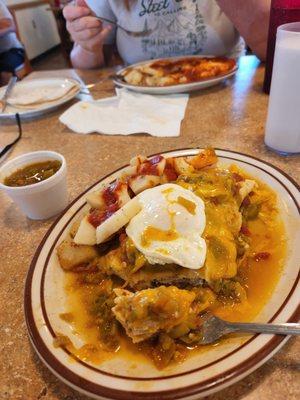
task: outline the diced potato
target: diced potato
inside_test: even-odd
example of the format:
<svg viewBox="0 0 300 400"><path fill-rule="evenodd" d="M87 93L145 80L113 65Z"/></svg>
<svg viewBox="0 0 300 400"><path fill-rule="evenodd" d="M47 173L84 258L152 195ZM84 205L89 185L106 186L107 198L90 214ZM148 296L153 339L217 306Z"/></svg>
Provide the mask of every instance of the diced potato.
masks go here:
<svg viewBox="0 0 300 400"><path fill-rule="evenodd" d="M160 78L159 77L158 86L167 86L171 85L176 84L176 82L173 77L169 76L165 76Z"/></svg>
<svg viewBox="0 0 300 400"><path fill-rule="evenodd" d="M137 194L145 190L156 186L160 184L161 180L159 176L151 175L141 175L131 178L129 181L129 186L134 193Z"/></svg>
<svg viewBox="0 0 300 400"><path fill-rule="evenodd" d="M157 170L158 175L161 176L162 176L166 165L166 160L167 159L163 158L159 161L160 162L156 164Z"/></svg>
<svg viewBox="0 0 300 400"><path fill-rule="evenodd" d="M82 245L76 245L73 241L69 240L64 240L57 248L57 254L59 261L61 267L65 270L71 270L80 265L87 264L97 257L98 254L96 248L92 246Z"/></svg>
<svg viewBox="0 0 300 400"><path fill-rule="evenodd" d="M188 81L187 77L185 76L183 76L179 78L179 83L187 83Z"/></svg>
<svg viewBox="0 0 300 400"><path fill-rule="evenodd" d="M209 148L208 148L196 155L196 156L189 158L188 162L196 169L201 169L205 167L210 166L216 163L217 163L218 160L214 150Z"/></svg>
<svg viewBox="0 0 300 400"><path fill-rule="evenodd" d="M133 85L137 85L141 84L143 78L143 74L141 72L134 69L133 69L124 76L125 81Z"/></svg>
<svg viewBox="0 0 300 400"><path fill-rule="evenodd" d="M194 171L194 167L188 163L184 157L179 157L174 159L174 166L175 170L178 175L185 174L192 174Z"/></svg>
<svg viewBox="0 0 300 400"><path fill-rule="evenodd" d="M120 207L127 203L130 199L128 192L128 187L126 183L117 181L111 183L103 187L99 190L88 194L86 197L88 204L93 208L101 209L105 209L112 204L107 204L104 194L106 190L110 190L111 195L115 197L116 201Z"/></svg>
<svg viewBox="0 0 300 400"><path fill-rule="evenodd" d="M103 243L109 237L117 232L131 220L141 209L138 199L135 197L126 204L96 228L96 238L97 244Z"/></svg>
<svg viewBox="0 0 300 400"><path fill-rule="evenodd" d="M75 236L79 228L81 221L81 219L77 219L72 225L69 233L72 239L74 239Z"/></svg>
<svg viewBox="0 0 300 400"><path fill-rule="evenodd" d="M146 157L142 155L140 155L133 157L130 161L130 165L133 166L137 166L137 167L141 164L147 160L147 157Z"/></svg>
<svg viewBox="0 0 300 400"><path fill-rule="evenodd" d="M137 171L138 175L149 175L162 176L166 165L166 160L164 157L160 156L156 156L146 161L145 161L137 167Z"/></svg>
<svg viewBox="0 0 300 400"><path fill-rule="evenodd" d="M150 66L146 64L145 66L141 66L140 70L141 70L142 73L150 75L154 77L162 77L163 75L163 70L161 69L157 69L153 68Z"/></svg>
<svg viewBox="0 0 300 400"><path fill-rule="evenodd" d="M145 78L145 82L147 86L160 86L160 83L162 78L161 78L154 76L146 76Z"/></svg>
<svg viewBox="0 0 300 400"><path fill-rule="evenodd" d="M178 174L175 169L174 164L174 160L176 159L171 157L166 159L166 162L162 177L161 178L161 184L162 184L175 181L177 180Z"/></svg>
<svg viewBox="0 0 300 400"><path fill-rule="evenodd" d="M126 177L127 178L136 174L137 173L137 169L136 165L130 165L123 170L120 179L126 181Z"/></svg>
<svg viewBox="0 0 300 400"><path fill-rule="evenodd" d="M96 243L96 230L94 226L89 222L88 217L89 216L85 216L81 221L77 232L74 238L74 243L81 245L95 245Z"/></svg>
<svg viewBox="0 0 300 400"><path fill-rule="evenodd" d="M128 185L124 183L122 183L122 184L115 192L116 196L118 199L118 204L120 208L130 201L130 197L128 193Z"/></svg>
<svg viewBox="0 0 300 400"><path fill-rule="evenodd" d="M87 202L92 208L103 209L106 207L104 200L102 196L102 188L101 190L95 191L87 194L86 196L86 200Z"/></svg>

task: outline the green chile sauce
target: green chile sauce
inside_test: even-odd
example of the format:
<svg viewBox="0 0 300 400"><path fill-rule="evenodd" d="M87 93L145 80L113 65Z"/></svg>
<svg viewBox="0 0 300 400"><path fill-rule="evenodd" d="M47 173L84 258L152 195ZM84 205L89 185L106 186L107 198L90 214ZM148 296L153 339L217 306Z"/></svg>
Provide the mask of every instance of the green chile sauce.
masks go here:
<svg viewBox="0 0 300 400"><path fill-rule="evenodd" d="M17 187L32 185L38 183L47 179L54 175L58 171L62 165L60 161L56 160L48 160L43 162L33 163L25 166L17 170L10 175L4 179L4 183L6 186Z"/></svg>

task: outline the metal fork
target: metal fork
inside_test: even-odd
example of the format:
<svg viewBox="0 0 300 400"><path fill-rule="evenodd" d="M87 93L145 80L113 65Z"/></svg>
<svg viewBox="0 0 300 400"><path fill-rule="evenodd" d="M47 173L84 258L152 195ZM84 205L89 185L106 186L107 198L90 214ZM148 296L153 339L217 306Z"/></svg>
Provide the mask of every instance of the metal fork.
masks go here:
<svg viewBox="0 0 300 400"><path fill-rule="evenodd" d="M291 335L300 335L300 323L290 323L274 324L252 323L234 323L225 321L209 313L205 313L203 317L204 321L200 328L200 334L198 344L209 344L215 342L223 336L230 333L237 332L260 333L270 334Z"/></svg>
<svg viewBox="0 0 300 400"><path fill-rule="evenodd" d="M12 90L18 78L16 76L12 76L9 81L4 94L1 100L0 101L0 112L3 114L7 106L7 101Z"/></svg>
<svg viewBox="0 0 300 400"><path fill-rule="evenodd" d="M119 78L118 77L117 73L125 67L123 65L119 65L117 66L113 68L114 72L103 78L93 83L85 85L82 86L81 89L80 93L82 94L91 95L90 91L88 90L104 82L109 81L115 79Z"/></svg>
<svg viewBox="0 0 300 400"><path fill-rule="evenodd" d="M106 18L99 16L94 17L100 20L107 22L116 26L122 30L128 35L134 37L145 37L150 35L153 33L153 29L148 29L141 31L130 31L126 29L120 25L116 22Z"/></svg>

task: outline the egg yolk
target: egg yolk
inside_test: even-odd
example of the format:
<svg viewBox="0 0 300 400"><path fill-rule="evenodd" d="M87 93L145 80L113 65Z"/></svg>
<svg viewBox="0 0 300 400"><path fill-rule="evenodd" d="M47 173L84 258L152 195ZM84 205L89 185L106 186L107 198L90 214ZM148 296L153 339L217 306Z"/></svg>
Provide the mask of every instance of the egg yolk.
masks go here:
<svg viewBox="0 0 300 400"><path fill-rule="evenodd" d="M141 238L141 242L142 246L146 247L150 247L151 242L156 241L162 241L166 242L175 240L179 238L179 236L176 230L172 229L166 230L162 230L158 228L152 226L148 226L143 232Z"/></svg>
<svg viewBox="0 0 300 400"><path fill-rule="evenodd" d="M179 235L175 227L174 217L176 213L169 210L168 211L171 218L171 228L168 230L162 230L158 228L152 226L148 226L143 232L141 238L141 245L145 247L149 247L153 241L158 241L167 242L175 240L179 238ZM169 200L168 195L173 191L172 187L163 191L166 196L167 200L169 204L178 204L185 208L190 214L195 215L196 205L194 202L189 200L182 196L178 196L177 200ZM163 251L156 251L159 252L163 254Z"/></svg>
<svg viewBox="0 0 300 400"><path fill-rule="evenodd" d="M195 215L196 204L194 202L187 199L181 196L180 195L177 199L177 203L184 207L190 214Z"/></svg>

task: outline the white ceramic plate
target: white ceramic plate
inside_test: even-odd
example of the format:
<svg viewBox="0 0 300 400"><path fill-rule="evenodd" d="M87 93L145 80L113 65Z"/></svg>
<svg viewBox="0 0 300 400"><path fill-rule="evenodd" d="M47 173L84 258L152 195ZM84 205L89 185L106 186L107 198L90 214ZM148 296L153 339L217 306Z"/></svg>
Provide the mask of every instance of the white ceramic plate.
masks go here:
<svg viewBox="0 0 300 400"><path fill-rule="evenodd" d="M55 248L65 237L72 223L86 205L85 198L87 191L96 189L102 183L111 182L119 176L122 168L95 184L72 203L51 227L37 250L28 273L25 290L25 313L27 326L32 344L42 360L57 377L79 391L98 399L139 400L149 399L158 400L194 399L211 394L241 379L253 371L275 354L288 338L283 336L261 335L248 336L238 341L229 341L222 345L214 347L204 354L196 353L181 364L169 367L159 372L150 362L139 360L133 369L133 361L118 356L99 365L93 365L82 361L74 362L65 349L53 347L54 332L60 332L69 336L76 346L83 343L72 331L71 327L57 316L65 310L64 273L59 266L55 252ZM299 297L300 285L299 281L300 249L296 244L300 237L299 226L300 200L299 187L290 177L274 167L251 156L225 150L218 150L217 154L221 163L226 165L234 163L272 187L278 195L278 206L285 225L288 238L288 255L282 276L270 300L256 320L263 322L296 322L300 317ZM166 157L172 156L195 155L199 150L186 149L165 153Z"/></svg>
<svg viewBox="0 0 300 400"><path fill-rule="evenodd" d="M122 74L129 68L133 68L139 66L149 63L150 60L134 64L122 69L117 73L116 77L113 81L117 86L126 88L133 91L142 93L153 94L173 94L190 92L207 88L218 84L228 78L232 76L237 72L238 66L237 66L228 73L215 78L211 78L204 80L196 82L185 84L181 84L173 85L162 87L154 87L133 85L126 82L125 81ZM172 58L168 58L168 60L178 60L184 57L174 57ZM193 56L189 56L189 58L203 58L204 56ZM165 59L158 59L152 61L160 61ZM213 57L211 56L206 56L204 57Z"/></svg>
<svg viewBox="0 0 300 400"><path fill-rule="evenodd" d="M25 80L17 83L16 86L22 87L22 90L28 88L28 93L33 89L48 87L62 87L68 84L74 84L74 90L62 97L56 100L37 105L35 105L31 108L25 108L13 106L8 104L6 108L4 113L0 113L0 119L14 119L17 112L23 118L34 118L39 117L48 113L54 110L72 99L77 96L80 91L81 87L79 82L73 79L65 78L49 78L47 79L39 79ZM0 87L0 99L3 97L6 87ZM9 104L9 98L8 101Z"/></svg>

